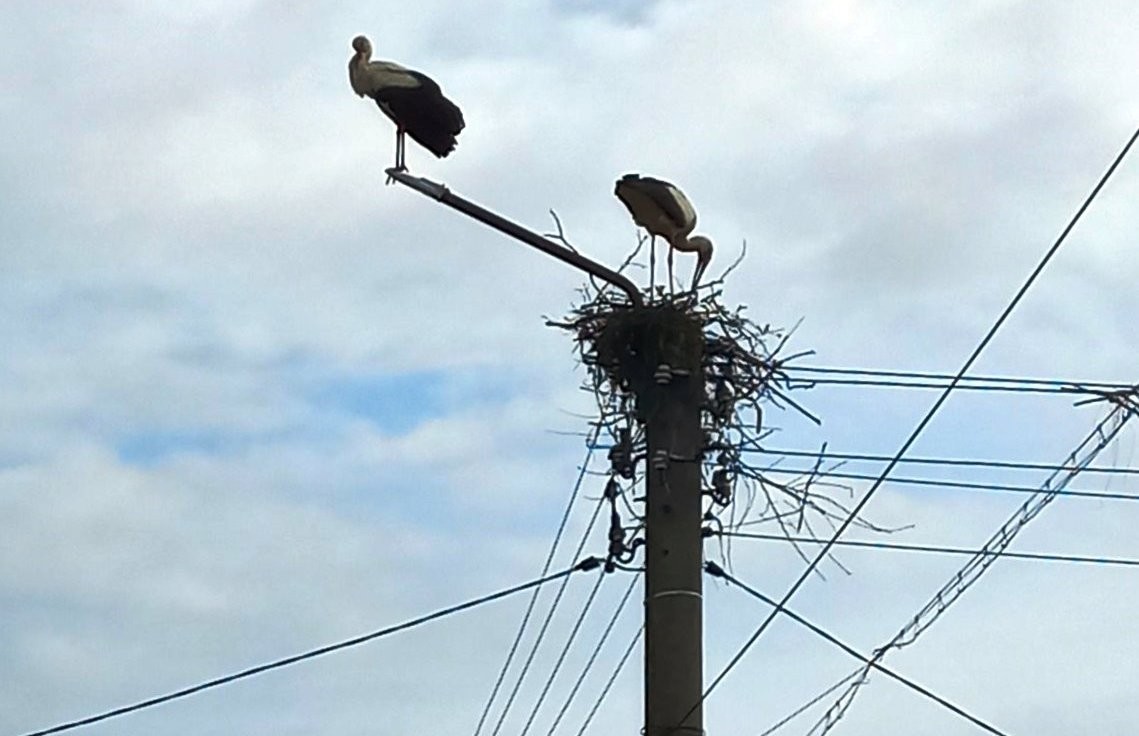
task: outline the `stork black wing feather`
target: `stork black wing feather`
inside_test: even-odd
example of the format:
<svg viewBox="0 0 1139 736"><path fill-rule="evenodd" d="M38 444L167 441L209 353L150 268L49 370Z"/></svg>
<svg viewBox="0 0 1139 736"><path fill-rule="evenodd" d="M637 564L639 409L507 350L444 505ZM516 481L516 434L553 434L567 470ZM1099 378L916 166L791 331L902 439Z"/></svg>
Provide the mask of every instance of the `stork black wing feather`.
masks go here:
<svg viewBox="0 0 1139 736"><path fill-rule="evenodd" d="M427 76L417 72L409 72L420 84L414 87L385 87L378 90L373 95L377 103L411 138L438 157L445 157L455 148L458 134L466 127L462 113L458 106L444 96L436 83Z"/></svg>

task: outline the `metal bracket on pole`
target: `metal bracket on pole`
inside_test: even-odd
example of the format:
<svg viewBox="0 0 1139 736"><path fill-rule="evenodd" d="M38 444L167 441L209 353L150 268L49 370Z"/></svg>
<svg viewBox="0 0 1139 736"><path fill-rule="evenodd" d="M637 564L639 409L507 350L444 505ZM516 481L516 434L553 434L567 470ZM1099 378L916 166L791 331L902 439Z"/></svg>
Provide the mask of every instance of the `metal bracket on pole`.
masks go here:
<svg viewBox="0 0 1139 736"><path fill-rule="evenodd" d="M385 171L389 177L478 221L619 288L627 295L636 308L645 305L639 289L626 277L592 260L558 244L470 201L450 191L445 185L420 177L413 176L402 170L390 168Z"/></svg>

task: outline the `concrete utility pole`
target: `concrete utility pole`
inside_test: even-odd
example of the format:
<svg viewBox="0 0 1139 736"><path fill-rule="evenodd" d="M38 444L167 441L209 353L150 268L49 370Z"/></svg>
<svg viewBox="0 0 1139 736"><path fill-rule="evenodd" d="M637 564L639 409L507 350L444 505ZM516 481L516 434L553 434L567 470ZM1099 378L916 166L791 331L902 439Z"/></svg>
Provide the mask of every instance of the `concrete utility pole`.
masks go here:
<svg viewBox="0 0 1139 736"><path fill-rule="evenodd" d="M645 308L646 318L631 335L629 347L635 358L628 360L626 375L637 398L637 414L645 425L648 451L646 474L645 621L645 736L698 735L703 733L702 707L702 563L701 452L703 444L700 409L704 399L702 360L703 335L700 325L692 316L669 304Z"/></svg>
<svg viewBox="0 0 1139 736"><path fill-rule="evenodd" d="M636 395L637 419L644 424L647 439L645 541L645 736L700 736L702 732L702 552L701 455L704 440L700 413L704 398L703 355L704 337L701 323L684 308L669 302L646 306L642 294L627 277L500 216L452 192L444 185L394 169L386 170L389 177L530 246L616 286L628 296L631 307L618 309L606 317L604 361Z"/></svg>

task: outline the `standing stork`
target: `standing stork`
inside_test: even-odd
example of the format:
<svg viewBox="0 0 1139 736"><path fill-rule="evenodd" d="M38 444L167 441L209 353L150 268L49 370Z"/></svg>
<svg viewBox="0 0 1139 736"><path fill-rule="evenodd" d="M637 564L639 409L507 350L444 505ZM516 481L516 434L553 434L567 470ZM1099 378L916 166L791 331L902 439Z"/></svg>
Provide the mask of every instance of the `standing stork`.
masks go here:
<svg viewBox="0 0 1139 736"><path fill-rule="evenodd" d="M705 236L689 236L696 224L697 216L694 208L689 200L679 188L668 182L658 179L629 173L616 182L615 194L628 209L637 225L646 229L652 238L650 245L650 295L652 290L655 266L655 237L660 236L670 244L668 255L669 287L671 292L673 281L673 251L692 252L697 253L697 262L693 277L691 289L695 289L711 258L713 250L711 241Z"/></svg>
<svg viewBox="0 0 1139 736"><path fill-rule="evenodd" d="M362 35L353 39L352 46L355 52L348 65L350 82L353 90L359 97L370 96L383 112L396 126L396 170L405 171L405 133L440 159L447 156L457 145L457 136L466 125L459 107L443 95L437 83L422 73L405 68L393 62L371 60L372 48L370 41Z"/></svg>

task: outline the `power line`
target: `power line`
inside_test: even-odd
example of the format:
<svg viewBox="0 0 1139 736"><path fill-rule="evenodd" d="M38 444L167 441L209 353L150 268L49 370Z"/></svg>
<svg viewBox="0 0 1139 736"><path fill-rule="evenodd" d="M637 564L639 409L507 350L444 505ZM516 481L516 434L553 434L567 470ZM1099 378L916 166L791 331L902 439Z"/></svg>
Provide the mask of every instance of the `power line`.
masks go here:
<svg viewBox="0 0 1139 736"><path fill-rule="evenodd" d="M861 670L857 669L851 673L811 699L770 727L758 736L770 736L791 721L815 705L859 674Z"/></svg>
<svg viewBox="0 0 1139 736"><path fill-rule="evenodd" d="M927 381L870 379L856 378L812 378L810 379L798 379L804 381L804 385L796 385L795 388L811 388L822 385L887 388L924 389L944 389L948 383ZM1076 387L1021 386L1015 385L980 384L963 384L958 386L956 390L991 392L1049 394L1087 394L1095 392L1082 390Z"/></svg>
<svg viewBox="0 0 1139 736"><path fill-rule="evenodd" d="M540 574L545 576L551 565L577 498L594 452L593 447L600 433L602 424L598 423L586 441L587 451L551 545ZM474 736L478 736L495 701L527 627L541 589L535 588L529 600L516 634L477 724Z"/></svg>
<svg viewBox="0 0 1139 736"><path fill-rule="evenodd" d="M851 656L880 671L984 730L998 736L1007 736L1007 734L924 687L888 668L873 659L862 654L825 630L792 611L782 606L772 599L742 582L719 567L716 563L710 561L705 563L705 569L710 575L721 578L736 585L755 597L771 606L775 612L782 613Z"/></svg>
<svg viewBox="0 0 1139 736"><path fill-rule="evenodd" d="M894 476L889 479L889 483L900 485L912 485L975 491L1033 494L1040 491L1039 487L1019 485L996 484L926 478L899 477ZM783 468L774 467L763 470L764 474L812 475L819 479L826 478L872 481L878 479L876 475L831 471L820 472L814 468ZM1131 494L1118 492L1063 489L1055 492L1059 496L1105 500L1139 501L1139 494Z"/></svg>
<svg viewBox="0 0 1139 736"><path fill-rule="evenodd" d="M560 578L566 578L574 572L596 569L603 563L599 558L590 557L561 572L546 576L459 604L392 626L346 640L256 666L231 674L210 680L163 695L94 715L41 730L24 734L24 736L45 736L70 730L144 709L253 676L404 631L425 623L490 602L497 600Z"/></svg>
<svg viewBox="0 0 1139 736"><path fill-rule="evenodd" d="M564 578L558 588L553 601L546 615L515 683L492 732L492 736L498 735L506 719L532 664L566 589L568 578ZM574 559L580 555L597 520L600 511L607 500L603 495L596 504L594 511L574 553Z"/></svg>
<svg viewBox="0 0 1139 736"><path fill-rule="evenodd" d="M1006 386L1014 389L1018 386L1033 387L1061 392L1071 392L1087 389L1110 391L1125 390L1135 388L1133 384L1095 381L1066 380L1062 379L971 375L962 377L959 389L984 388L975 384L988 384L995 387ZM918 371L901 371L853 368L803 366L790 364L779 367L786 373L808 373L832 376L858 376L878 378L891 378L915 381L934 381L945 382L953 380L953 374ZM813 382L845 380L841 379L806 379ZM880 385L891 385L887 380Z"/></svg>
<svg viewBox="0 0 1139 736"><path fill-rule="evenodd" d="M584 620L592 606L602 583L605 579L606 575L603 570L598 576L594 586L589 595L543 687L519 736L525 736L528 732L534 721L559 672Z"/></svg>
<svg viewBox="0 0 1139 736"><path fill-rule="evenodd" d="M583 736L595 715L610 691L612 686L624 667L635 646L645 631L643 625L634 635L611 675L592 707L576 736Z"/></svg>
<svg viewBox="0 0 1139 736"><path fill-rule="evenodd" d="M1100 421L1068 457L1077 465L1077 470L1062 474L1058 472L1046 479L1037 494L1026 499L993 534L978 553L974 555L935 592L922 609L885 644L876 648L873 654L874 661L880 661L889 651L912 645L922 633L929 628L995 563L997 556L989 553L1006 551L1023 528L1055 500L1057 491L1062 489L1077 476L1079 467L1090 465L1100 453L1110 445L1129 420L1139 415L1139 411L1128 404L1121 404L1114 407L1105 418ZM810 734L825 734L842 718L867 680L871 667L864 664L860 672L811 730Z"/></svg>
<svg viewBox="0 0 1139 736"><path fill-rule="evenodd" d="M835 531L828 543L822 547L772 611L708 687L698 702L694 704L688 715L695 711L746 653L810 576L821 561L825 559L833 545L853 522L894 468L932 420L958 383L962 380L1065 241L1067 237L1139 137L1139 129L1136 129L1123 148L1053 244L952 379L866 493Z"/></svg>
<svg viewBox="0 0 1139 736"><path fill-rule="evenodd" d="M895 465L900 463L948 466L995 468L1002 469L1034 471L1067 471L1075 469L1072 465L957 458L913 457L895 459L891 456L866 453L847 453L757 448L743 448L741 452L816 459L823 461L845 461L889 463ZM1107 466L1091 466L1079 469L1083 472L1128 475L1139 475L1139 468Z"/></svg>
<svg viewBox="0 0 1139 736"><path fill-rule="evenodd" d="M905 457L898 460L897 464L917 464L952 467L975 467L1025 471L1048 471L1052 472L1073 470L1073 466L1021 461L1005 461L984 459L927 457ZM868 453L847 453L765 448L744 443L738 450L742 453L797 458L808 458L820 461L891 463L894 456ZM1081 468L1081 472L1124 475L1139 475L1139 468L1112 466L1091 466ZM763 473L776 472L799 474L813 474L821 476L845 477L837 473L820 472L816 469L784 469L773 465L763 469ZM878 475L865 476L851 475L850 478L876 480ZM593 449L611 449L612 446L595 445ZM891 478L892 482L905 482ZM986 484L985 488L996 488Z"/></svg>
<svg viewBox="0 0 1139 736"><path fill-rule="evenodd" d="M581 685L592 668L600 652L627 603L635 587L638 577L635 575L631 577L630 582L625 592L586 663L554 720L546 736L553 736L553 735L580 689Z"/></svg>
<svg viewBox="0 0 1139 736"><path fill-rule="evenodd" d="M870 541L840 540L835 542L835 546L958 555L985 556L1042 561L1079 563L1139 567L1139 559L1023 552L983 550L956 547ZM827 540L820 538L724 531L716 533L721 536L783 542L824 544Z"/></svg>

